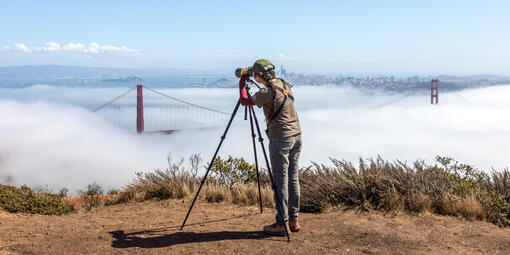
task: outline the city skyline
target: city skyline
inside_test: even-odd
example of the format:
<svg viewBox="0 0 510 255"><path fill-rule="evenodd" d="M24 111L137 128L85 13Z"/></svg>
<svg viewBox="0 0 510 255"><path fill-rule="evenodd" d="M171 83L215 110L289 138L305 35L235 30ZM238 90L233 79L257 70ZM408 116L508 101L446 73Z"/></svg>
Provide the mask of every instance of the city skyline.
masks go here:
<svg viewBox="0 0 510 255"><path fill-rule="evenodd" d="M131 1L105 3L97 1L71 4L63 1L53 1L48 4L35 1L19 1L4 4L0 27L3 35L0 39L0 66L39 65L62 65L137 68L175 68L225 71L248 65L258 58L268 58L278 66L284 65L287 70L303 73L386 74L418 75L439 74L509 74L510 52L506 47L510 42L510 36L505 32L510 23L506 13L510 4L504 1L459 1L415 3L401 1L379 2L375 1L353 2L320 1L313 4L302 1L261 1L244 5L237 1L177 3L154 1L148 4Z"/></svg>

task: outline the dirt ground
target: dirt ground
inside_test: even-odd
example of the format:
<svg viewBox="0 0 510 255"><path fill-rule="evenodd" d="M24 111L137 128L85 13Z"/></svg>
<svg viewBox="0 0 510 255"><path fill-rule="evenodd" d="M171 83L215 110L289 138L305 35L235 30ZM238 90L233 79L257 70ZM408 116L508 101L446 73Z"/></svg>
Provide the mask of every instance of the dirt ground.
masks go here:
<svg viewBox="0 0 510 255"><path fill-rule="evenodd" d="M478 221L467 221L454 218L428 215L422 216L402 216L386 215L377 212L363 213L351 210L343 211L339 210L321 214L300 214L302 230L291 235L292 240L289 244L284 237L270 237L263 234L260 227L273 221L273 209L267 209L260 215L256 207L243 207L232 205L197 203L192 212L187 225L182 232L179 228L188 207L189 201L167 200L109 206L64 216L49 216L22 214L13 214L0 211L0 254L309 254L506 254L510 254L510 228L499 228L492 224Z"/></svg>

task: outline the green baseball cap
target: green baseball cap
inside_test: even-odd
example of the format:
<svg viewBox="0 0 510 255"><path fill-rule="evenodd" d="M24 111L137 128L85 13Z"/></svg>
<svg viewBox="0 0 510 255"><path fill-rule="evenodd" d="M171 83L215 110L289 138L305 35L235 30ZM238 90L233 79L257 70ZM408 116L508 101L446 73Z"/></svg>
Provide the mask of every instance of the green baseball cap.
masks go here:
<svg viewBox="0 0 510 255"><path fill-rule="evenodd" d="M269 60L265 59L259 59L252 65L254 66L249 67L247 71L248 73L252 73L260 75L262 75L266 73L275 69L275 67Z"/></svg>

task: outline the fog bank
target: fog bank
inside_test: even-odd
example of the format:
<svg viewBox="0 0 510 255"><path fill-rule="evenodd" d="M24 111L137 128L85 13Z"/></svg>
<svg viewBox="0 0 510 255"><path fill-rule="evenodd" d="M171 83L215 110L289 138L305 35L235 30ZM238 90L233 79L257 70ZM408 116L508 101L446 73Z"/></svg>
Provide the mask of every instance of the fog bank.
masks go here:
<svg viewBox="0 0 510 255"><path fill-rule="evenodd" d="M22 89L0 89L0 183L48 187L55 190L61 187L67 187L74 191L95 180L107 189L121 187L131 181L135 171L149 171L153 169L166 167L166 157L169 153L176 157L199 153L208 163L223 133L224 125L214 129L195 131L188 130L171 135L141 135L113 126L88 110L123 92L124 88L64 88L40 85ZM499 170L510 165L510 150L508 144L510 140L510 101L506 97L510 92L510 85L459 92L471 103L455 103L432 106L427 104L414 106L399 104L377 109L370 108L397 95L381 93L370 94L349 87L321 87L294 87L295 98L303 132L303 148L301 156L301 166L308 166L311 161L328 164L328 157L356 161L360 157L375 157L379 155L388 160L397 159L411 161L423 159L432 164L436 155L451 156L464 163L468 163L486 171L493 167ZM169 89L162 92L176 97L230 113L237 99L236 89ZM228 135L220 152L220 156L234 155L244 157L251 161L253 155L248 121L237 119ZM262 112L258 108L257 113L263 129L265 129Z"/></svg>

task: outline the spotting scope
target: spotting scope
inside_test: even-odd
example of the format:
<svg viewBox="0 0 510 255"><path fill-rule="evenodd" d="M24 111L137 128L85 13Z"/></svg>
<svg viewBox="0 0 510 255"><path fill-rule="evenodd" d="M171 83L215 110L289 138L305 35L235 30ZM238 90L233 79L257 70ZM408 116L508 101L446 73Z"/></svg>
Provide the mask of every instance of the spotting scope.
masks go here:
<svg viewBox="0 0 510 255"><path fill-rule="evenodd" d="M241 78L242 74L247 73L248 73L248 76L253 76L253 72L248 72L247 70L251 67L247 67L245 68L237 68L235 71L235 75L237 78Z"/></svg>

